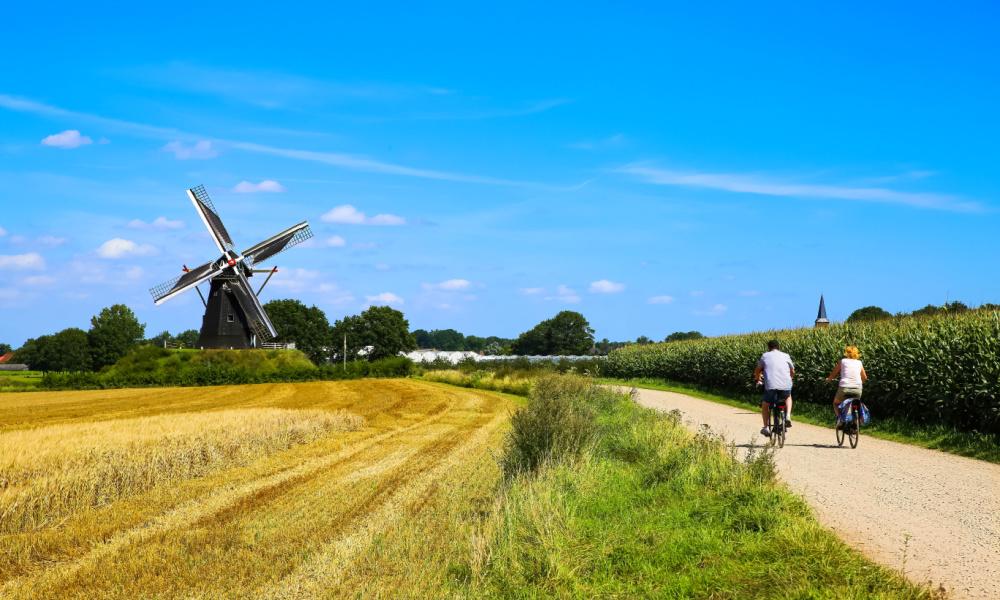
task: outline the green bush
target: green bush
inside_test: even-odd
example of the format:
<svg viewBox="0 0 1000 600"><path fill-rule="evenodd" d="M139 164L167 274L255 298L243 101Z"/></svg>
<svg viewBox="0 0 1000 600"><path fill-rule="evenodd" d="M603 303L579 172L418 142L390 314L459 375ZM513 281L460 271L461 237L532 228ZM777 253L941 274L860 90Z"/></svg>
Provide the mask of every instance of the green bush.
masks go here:
<svg viewBox="0 0 1000 600"><path fill-rule="evenodd" d="M865 388L865 400L876 417L896 417L917 423L939 423L962 430L1000 434L1000 312L978 311L955 315L842 325L827 328L763 332L673 343L626 347L612 352L604 363L604 373L610 377L667 379L727 392L744 393L753 391L751 373L768 340L776 337L796 363L795 401L829 404L836 388L824 380L848 343L859 347L870 379Z"/></svg>
<svg viewBox="0 0 1000 600"><path fill-rule="evenodd" d="M549 375L540 377L532 385L526 406L512 416L510 429L501 462L503 471L508 478L524 472L533 472L547 460L558 460L578 456L588 444L595 440L598 430L595 411L614 402L620 394L596 385L591 381L582 377Z"/></svg>

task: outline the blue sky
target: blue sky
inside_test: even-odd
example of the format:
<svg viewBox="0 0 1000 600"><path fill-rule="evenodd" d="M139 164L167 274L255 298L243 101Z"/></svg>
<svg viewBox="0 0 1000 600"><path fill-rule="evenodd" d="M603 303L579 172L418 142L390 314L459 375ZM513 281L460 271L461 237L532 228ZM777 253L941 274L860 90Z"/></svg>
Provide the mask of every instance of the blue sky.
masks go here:
<svg viewBox="0 0 1000 600"><path fill-rule="evenodd" d="M1000 70L997 8L986 3L909 3L877 3L666 6L609 3L519 4L477 8L464 3L412 9L409 4L131 7L125 10L99 4L7 7L0 56L0 338L10 343L86 322L102 306L124 301L156 332L200 327L201 303L193 293L154 307L146 289L216 253L183 190L204 183L238 244L245 247L302 219L309 219L317 238L278 257L280 270L261 298L294 297L323 308L332 320L386 302L404 311L413 326L512 336L563 309L583 311L602 338L627 339L693 329L712 334L810 324L821 292L835 321L868 303L899 311L956 298L972 304L998 301Z"/></svg>

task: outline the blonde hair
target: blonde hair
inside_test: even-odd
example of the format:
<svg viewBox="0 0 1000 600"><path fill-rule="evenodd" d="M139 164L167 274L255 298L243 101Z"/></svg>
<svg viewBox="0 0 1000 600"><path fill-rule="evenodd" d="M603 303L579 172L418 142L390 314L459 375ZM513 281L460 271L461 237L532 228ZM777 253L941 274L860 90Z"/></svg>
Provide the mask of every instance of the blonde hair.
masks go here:
<svg viewBox="0 0 1000 600"><path fill-rule="evenodd" d="M845 347L844 352L844 357L851 359L860 359L860 351L856 346L850 345Z"/></svg>

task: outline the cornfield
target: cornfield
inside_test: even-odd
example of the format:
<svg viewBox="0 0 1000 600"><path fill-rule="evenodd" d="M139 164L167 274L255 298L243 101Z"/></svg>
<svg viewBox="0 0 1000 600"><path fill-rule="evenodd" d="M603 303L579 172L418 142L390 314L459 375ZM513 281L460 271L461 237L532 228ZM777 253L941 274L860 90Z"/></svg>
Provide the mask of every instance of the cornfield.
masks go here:
<svg viewBox="0 0 1000 600"><path fill-rule="evenodd" d="M611 352L604 371L614 378L661 378L729 392L744 393L753 391L751 374L769 339L779 339L782 349L791 355L796 365L794 396L797 402L829 403L836 388L824 381L848 343L859 348L870 379L865 388L866 402L877 417L896 417L918 423L941 423L961 430L1000 434L1000 312L977 312L931 318L902 319L859 325L838 325L827 328L761 332L692 341L630 346Z"/></svg>

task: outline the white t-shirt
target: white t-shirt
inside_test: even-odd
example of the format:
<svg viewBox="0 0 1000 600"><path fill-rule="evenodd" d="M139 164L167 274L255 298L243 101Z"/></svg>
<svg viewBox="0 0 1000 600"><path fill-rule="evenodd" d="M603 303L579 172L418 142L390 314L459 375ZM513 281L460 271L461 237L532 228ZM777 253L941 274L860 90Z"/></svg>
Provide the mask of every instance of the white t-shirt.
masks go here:
<svg viewBox="0 0 1000 600"><path fill-rule="evenodd" d="M772 350L763 354L758 362L758 366L763 369L764 375L765 390L791 390L793 384L790 370L795 367L789 355L779 350Z"/></svg>
<svg viewBox="0 0 1000 600"><path fill-rule="evenodd" d="M843 358L840 362L840 373L839 386L845 388L862 388L863 384L861 374L863 367L862 361L857 359Z"/></svg>

